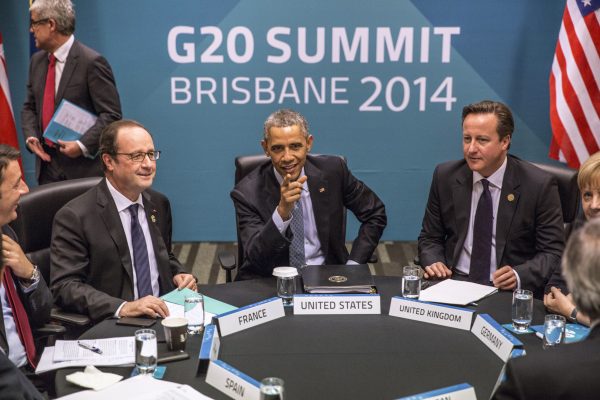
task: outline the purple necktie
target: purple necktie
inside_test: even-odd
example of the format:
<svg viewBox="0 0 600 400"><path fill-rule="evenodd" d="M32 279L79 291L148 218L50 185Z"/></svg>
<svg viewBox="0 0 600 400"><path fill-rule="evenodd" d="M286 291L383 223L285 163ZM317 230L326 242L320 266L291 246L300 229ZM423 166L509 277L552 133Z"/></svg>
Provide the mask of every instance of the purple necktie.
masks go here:
<svg viewBox="0 0 600 400"><path fill-rule="evenodd" d="M136 275L138 294L138 299L149 295L153 295L150 273L148 254L146 243L144 235L138 220L138 204L133 204L128 208L131 216L131 235L134 259L134 266Z"/></svg>
<svg viewBox="0 0 600 400"><path fill-rule="evenodd" d="M473 239L469 277L471 281L482 284L489 284L490 280L490 269L492 242L493 220L493 208L491 194L489 190L489 181L484 178L481 182L483 186L483 191L481 195L476 209L473 233Z"/></svg>

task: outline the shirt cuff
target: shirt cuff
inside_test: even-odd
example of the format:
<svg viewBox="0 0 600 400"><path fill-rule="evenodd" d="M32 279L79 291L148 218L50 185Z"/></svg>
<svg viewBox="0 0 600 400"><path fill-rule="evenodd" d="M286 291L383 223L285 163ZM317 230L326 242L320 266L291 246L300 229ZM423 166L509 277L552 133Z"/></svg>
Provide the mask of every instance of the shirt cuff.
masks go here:
<svg viewBox="0 0 600 400"><path fill-rule="evenodd" d="M346 264L347 265L358 265L359 263L353 260L349 259Z"/></svg>
<svg viewBox="0 0 600 400"><path fill-rule="evenodd" d="M94 157L90 155L88 150L86 146L81 142L78 139L76 142L80 148L83 154L86 158L94 158Z"/></svg>
<svg viewBox="0 0 600 400"><path fill-rule="evenodd" d="M289 226L293 217L289 217L291 218L286 221L283 221L276 208L272 216L272 219L280 233L283 235L285 231Z"/></svg>
<svg viewBox="0 0 600 400"><path fill-rule="evenodd" d="M120 316L119 315L121 310L126 303L127 302L123 302L118 308L116 311L114 315L116 318L120 318Z"/></svg>
<svg viewBox="0 0 600 400"><path fill-rule="evenodd" d="M31 292L35 290L37 288L39 281L40 278L38 276L38 278L32 281L27 285L29 286L24 285L22 281L20 280L19 279L19 283L24 294L25 293L26 294Z"/></svg>
<svg viewBox="0 0 600 400"><path fill-rule="evenodd" d="M521 289L521 283L519 275L516 270L516 269L513 268L513 272L515 275L517 280L517 284L516 289Z"/></svg>

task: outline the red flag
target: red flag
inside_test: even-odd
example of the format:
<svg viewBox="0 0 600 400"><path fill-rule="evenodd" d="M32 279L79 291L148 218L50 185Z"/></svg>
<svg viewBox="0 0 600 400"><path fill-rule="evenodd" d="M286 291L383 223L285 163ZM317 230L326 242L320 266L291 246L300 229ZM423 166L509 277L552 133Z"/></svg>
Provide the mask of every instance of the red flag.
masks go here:
<svg viewBox="0 0 600 400"><path fill-rule="evenodd" d="M553 134L549 157L569 163L571 168L577 168L591 155L600 150L600 0L567 0L550 76L550 116Z"/></svg>

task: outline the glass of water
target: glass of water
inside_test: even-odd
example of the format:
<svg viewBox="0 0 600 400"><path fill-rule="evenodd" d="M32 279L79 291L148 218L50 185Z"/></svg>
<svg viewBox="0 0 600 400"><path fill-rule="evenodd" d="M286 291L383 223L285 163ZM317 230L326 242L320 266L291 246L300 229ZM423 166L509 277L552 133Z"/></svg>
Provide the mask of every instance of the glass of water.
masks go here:
<svg viewBox="0 0 600 400"><path fill-rule="evenodd" d="M551 314L545 316L544 328L543 347L545 349L551 347L556 346L562 343L565 336L566 320L563 316Z"/></svg>
<svg viewBox="0 0 600 400"><path fill-rule="evenodd" d="M421 268L417 266L403 266L402 287L402 296L406 298L411 298L415 299L419 297L421 288L421 284L422 272Z"/></svg>
<svg viewBox="0 0 600 400"><path fill-rule="evenodd" d="M278 267L273 269L273 275L277 277L277 294L282 300L284 306L293 306L293 297L296 291L296 277L298 274L298 270L294 267Z"/></svg>
<svg viewBox="0 0 600 400"><path fill-rule="evenodd" d="M527 331L533 316L533 295L531 291L522 289L515 289L513 293L512 302L512 323L513 327L516 331L523 332Z"/></svg>
<svg viewBox="0 0 600 400"><path fill-rule="evenodd" d="M136 367L140 374L152 374L156 368L157 362L157 345L156 332L151 329L141 329L135 331L135 361Z"/></svg>
<svg viewBox="0 0 600 400"><path fill-rule="evenodd" d="M281 378L273 377L269 377L262 380L260 386L260 400L284 400L284 382Z"/></svg>
<svg viewBox="0 0 600 400"><path fill-rule="evenodd" d="M204 321L204 300L202 295L198 293L193 295L189 295L185 296L184 303L184 309L185 317L188 321L187 330L189 334L198 334L203 331Z"/></svg>

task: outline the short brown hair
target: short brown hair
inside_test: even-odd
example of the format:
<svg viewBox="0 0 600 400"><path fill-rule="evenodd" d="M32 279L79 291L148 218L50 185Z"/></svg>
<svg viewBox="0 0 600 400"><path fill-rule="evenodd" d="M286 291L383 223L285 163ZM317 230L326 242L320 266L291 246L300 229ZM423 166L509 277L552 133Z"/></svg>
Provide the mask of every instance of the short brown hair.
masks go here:
<svg viewBox="0 0 600 400"><path fill-rule="evenodd" d="M20 156L20 152L13 147L5 144L0 144L0 185L3 181L4 177L4 172L11 161L19 160Z"/></svg>
<svg viewBox="0 0 600 400"><path fill-rule="evenodd" d="M470 114L494 114L497 118L497 128L496 130L501 140L508 136L512 137L514 129L514 121L511 110L503 103L489 100L484 100L479 102L470 104L464 107L462 113L462 122L464 123L465 118Z"/></svg>
<svg viewBox="0 0 600 400"><path fill-rule="evenodd" d="M119 130L126 127L139 127L147 131L151 135L148 131L143 125L138 122L133 120L123 119L111 123L104 128L101 134L99 146L99 151L101 159L103 154L107 154L113 157L118 151L116 144ZM103 168L106 172L106 166L103 161Z"/></svg>
<svg viewBox="0 0 600 400"><path fill-rule="evenodd" d="M600 181L600 152L597 152L587 159L580 167L578 174L577 180L578 186L580 190L584 190L586 188L592 188L592 186Z"/></svg>

